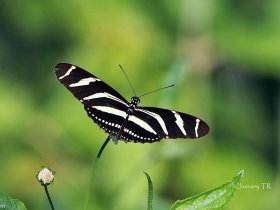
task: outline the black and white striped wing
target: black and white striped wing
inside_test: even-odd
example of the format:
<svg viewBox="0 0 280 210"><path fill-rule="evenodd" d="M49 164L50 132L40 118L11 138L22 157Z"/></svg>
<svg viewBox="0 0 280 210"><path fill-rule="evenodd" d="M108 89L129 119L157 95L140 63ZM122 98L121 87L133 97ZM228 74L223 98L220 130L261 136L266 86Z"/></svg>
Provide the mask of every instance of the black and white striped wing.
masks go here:
<svg viewBox="0 0 280 210"><path fill-rule="evenodd" d="M128 106L127 100L123 98L120 94L111 87L101 80L83 69L71 64L61 63L56 65L57 71L56 69L55 73L58 79L84 106L84 108L87 112L88 116L93 119L95 123L96 123L108 133L112 134L116 134L119 130L125 119L127 115L125 111L127 110Z"/></svg>
<svg viewBox="0 0 280 210"><path fill-rule="evenodd" d="M132 120L131 116L122 136L123 140L145 143L151 143L159 141L163 138L169 138L173 139L180 138L192 138L190 139L199 138L205 136L209 131L209 126L205 122L198 118L184 113L165 109L152 107L140 107L135 110L134 115Z"/></svg>
<svg viewBox="0 0 280 210"><path fill-rule="evenodd" d="M71 64L61 63L56 65L57 70L55 72L58 79L83 105L89 117L116 140L121 140L145 143L150 143L159 141L163 138L198 138L206 135L209 131L208 125L200 119L187 114L175 111L152 107L137 107L137 104L141 101L135 96L133 97L136 101L127 102L127 100L111 87L93 75L79 67Z"/></svg>
<svg viewBox="0 0 280 210"><path fill-rule="evenodd" d="M127 100L115 90L104 82L95 76L81 68L77 66L70 64L64 63L60 63L56 65L57 70L54 71L59 81L80 101L85 104L86 100L85 97L100 98L110 98L117 101L120 101L120 103L128 104Z"/></svg>

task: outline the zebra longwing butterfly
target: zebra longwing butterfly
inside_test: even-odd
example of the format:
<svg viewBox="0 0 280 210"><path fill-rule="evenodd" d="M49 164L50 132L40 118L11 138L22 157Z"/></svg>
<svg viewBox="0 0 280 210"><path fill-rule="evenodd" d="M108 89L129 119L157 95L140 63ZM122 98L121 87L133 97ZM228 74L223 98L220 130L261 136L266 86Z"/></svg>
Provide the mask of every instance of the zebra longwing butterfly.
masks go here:
<svg viewBox="0 0 280 210"><path fill-rule="evenodd" d="M121 95L115 90L104 82L90 73L79 67L71 64L63 63L58 63L56 67L55 73L59 81L83 104L88 116L106 132L109 134L116 144L118 140L124 140L125 142L146 143L151 143L159 141L164 138L169 138L173 139L180 138L198 138L206 135L209 131L209 127L205 122L198 118L181 112L153 107L138 107L140 100L138 96L133 96L130 103Z"/></svg>

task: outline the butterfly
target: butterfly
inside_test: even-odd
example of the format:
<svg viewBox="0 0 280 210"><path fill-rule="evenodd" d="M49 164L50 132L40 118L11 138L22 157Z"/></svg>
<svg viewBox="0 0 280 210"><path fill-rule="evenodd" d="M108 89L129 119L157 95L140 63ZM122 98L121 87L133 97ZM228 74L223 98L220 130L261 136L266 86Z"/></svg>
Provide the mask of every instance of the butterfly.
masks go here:
<svg viewBox="0 0 280 210"><path fill-rule="evenodd" d="M161 108L151 107L142 107L137 105L140 103L140 98L134 95L129 102L115 90L97 77L77 66L65 63L58 63L55 72L57 78L84 106L84 108L90 118L112 138L116 144L120 139L126 142L145 143L151 143L160 141L164 138L168 139L185 138L195 139L206 135L209 131L209 126L202 120L194 116L180 112Z"/></svg>

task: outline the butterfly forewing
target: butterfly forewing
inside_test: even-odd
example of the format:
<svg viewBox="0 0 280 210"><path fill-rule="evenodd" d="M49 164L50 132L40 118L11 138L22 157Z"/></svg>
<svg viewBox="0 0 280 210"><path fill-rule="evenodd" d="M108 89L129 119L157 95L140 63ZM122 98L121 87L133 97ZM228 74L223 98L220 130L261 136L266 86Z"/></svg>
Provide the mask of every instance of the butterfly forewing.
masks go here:
<svg viewBox="0 0 280 210"><path fill-rule="evenodd" d="M116 140L121 140L145 143L151 143L159 141L163 138L198 138L206 135L209 131L208 125L200 119L187 114L175 111L152 107L136 107L140 100L136 97L137 103L128 103L125 98L111 87L93 75L79 67L71 64L61 63L56 65L57 70L55 72L58 79L80 102L84 104L84 108L87 112L88 116L97 124L108 133Z"/></svg>
<svg viewBox="0 0 280 210"><path fill-rule="evenodd" d="M61 63L56 65L57 71L56 69L55 73L59 81L79 100L83 100L83 98L88 97L94 94L98 94L100 95L104 94L104 98L106 95L110 95L121 100L126 103L128 103L118 92L98 78L81 68L71 64L63 63Z"/></svg>
<svg viewBox="0 0 280 210"><path fill-rule="evenodd" d="M169 138L173 139L180 138L199 138L205 135L209 132L209 127L205 122L198 118L191 115L176 111L159 108L151 107L139 107L139 111L140 110L149 114L151 116L146 116L146 121L158 121L151 123L157 131L158 133L162 133L163 138Z"/></svg>

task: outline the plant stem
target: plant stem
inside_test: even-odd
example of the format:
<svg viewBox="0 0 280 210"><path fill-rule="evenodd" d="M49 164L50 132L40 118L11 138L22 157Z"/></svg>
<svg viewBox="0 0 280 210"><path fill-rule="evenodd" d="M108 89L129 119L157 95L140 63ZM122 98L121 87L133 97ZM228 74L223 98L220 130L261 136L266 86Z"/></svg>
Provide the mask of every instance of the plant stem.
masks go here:
<svg viewBox="0 0 280 210"><path fill-rule="evenodd" d="M44 185L44 188L50 204L51 205L51 209L54 210L54 207L49 194L48 192L47 185Z"/></svg>
<svg viewBox="0 0 280 210"><path fill-rule="evenodd" d="M104 149L108 143L111 138L110 135L109 135L103 144L97 156L97 159L99 159Z"/></svg>
<svg viewBox="0 0 280 210"><path fill-rule="evenodd" d="M96 170L97 168L98 162L104 149L108 143L111 138L110 135L109 135L105 141L100 149L98 154L94 162L94 163L93 167L90 181L86 197L86 201L85 203L84 210L86 210L86 209L88 202L91 192L92 188L95 175Z"/></svg>

